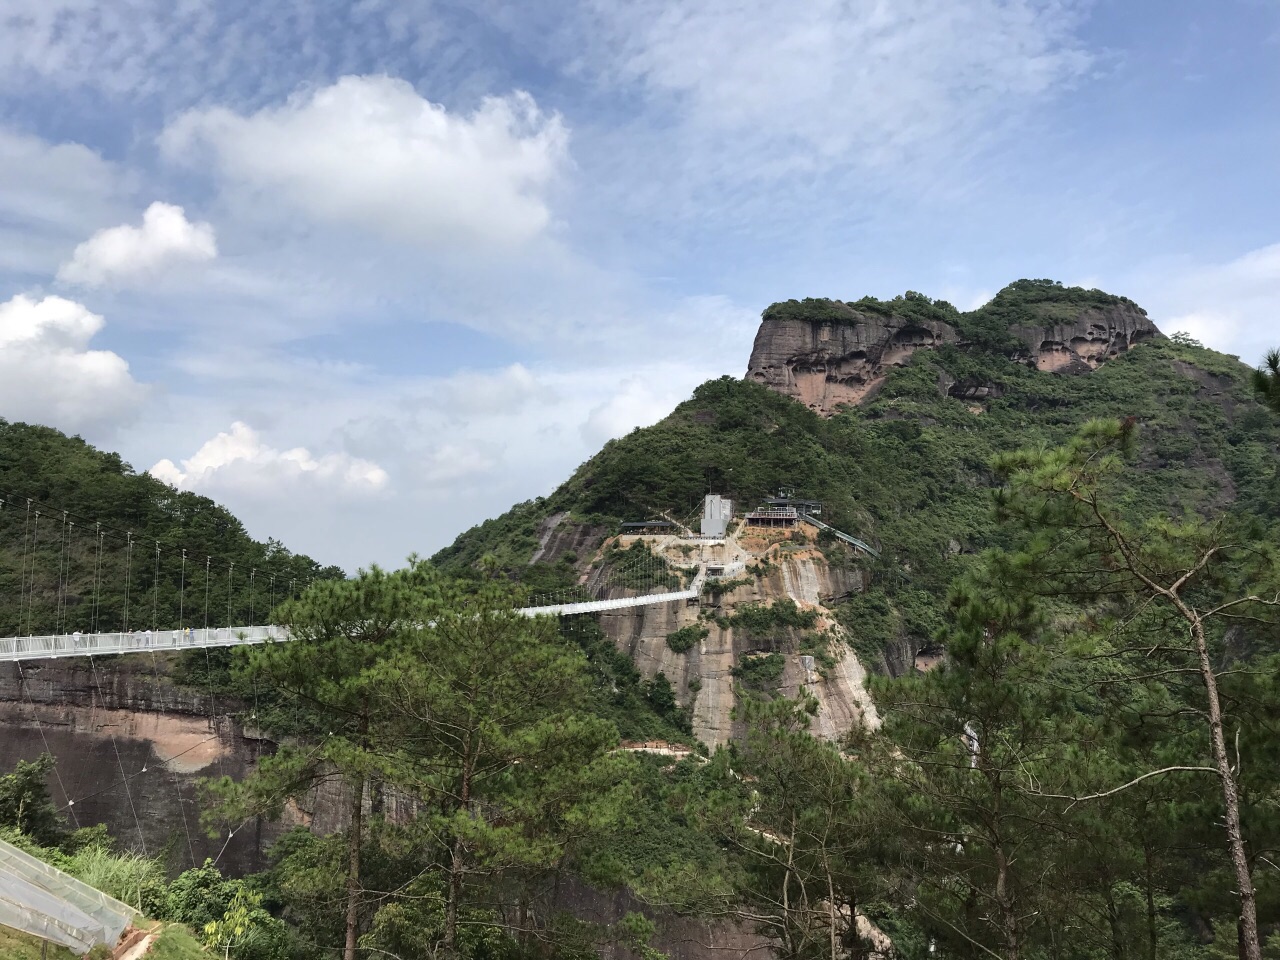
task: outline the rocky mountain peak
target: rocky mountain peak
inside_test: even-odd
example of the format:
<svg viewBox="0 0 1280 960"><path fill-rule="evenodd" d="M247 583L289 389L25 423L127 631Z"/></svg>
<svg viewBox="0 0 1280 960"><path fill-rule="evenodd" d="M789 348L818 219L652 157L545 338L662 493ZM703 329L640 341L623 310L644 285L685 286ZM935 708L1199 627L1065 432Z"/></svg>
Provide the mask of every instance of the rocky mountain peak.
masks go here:
<svg viewBox="0 0 1280 960"><path fill-rule="evenodd" d="M826 417L844 406L860 404L876 393L892 369L906 364L916 350L955 345L958 349L993 351L1046 372L1058 374L1084 374L1141 341L1162 335L1143 310L1132 301L1096 290L1064 287L1052 281L1024 280L1010 285L977 310L962 314L950 304L911 292L887 302L868 297L855 302L821 299L776 303L764 311L748 365L747 378L797 399Z"/></svg>

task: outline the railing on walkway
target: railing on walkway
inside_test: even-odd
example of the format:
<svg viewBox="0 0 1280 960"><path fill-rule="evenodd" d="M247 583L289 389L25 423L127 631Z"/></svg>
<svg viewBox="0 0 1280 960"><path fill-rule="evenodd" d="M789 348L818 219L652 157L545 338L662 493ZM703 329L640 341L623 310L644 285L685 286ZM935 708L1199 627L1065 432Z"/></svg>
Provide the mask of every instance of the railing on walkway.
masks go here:
<svg viewBox="0 0 1280 960"><path fill-rule="evenodd" d="M570 615L609 611L653 604L673 602L694 599L700 596L706 577L705 567L701 566L687 590L602 600L584 601L555 605L520 608L517 612L525 616L532 617L543 615Z"/></svg>
<svg viewBox="0 0 1280 960"><path fill-rule="evenodd" d="M107 655L138 652L156 652L253 644L291 639L286 630L274 625L174 630L117 632L113 633L54 635L8 638L0 638L0 662L96 655Z"/></svg>
<svg viewBox="0 0 1280 960"><path fill-rule="evenodd" d="M801 514L797 518L820 529L829 531L838 538L876 558L880 558L880 553L862 540L851 536L807 514Z"/></svg>
<svg viewBox="0 0 1280 960"><path fill-rule="evenodd" d="M147 652L164 652L191 649L258 644L292 639L285 628L273 625L196 629L32 636L0 639L0 662ZM630 597L523 608L516 611L525 616L582 614L694 599L700 596L706 577L705 567L701 567L688 588L684 590Z"/></svg>

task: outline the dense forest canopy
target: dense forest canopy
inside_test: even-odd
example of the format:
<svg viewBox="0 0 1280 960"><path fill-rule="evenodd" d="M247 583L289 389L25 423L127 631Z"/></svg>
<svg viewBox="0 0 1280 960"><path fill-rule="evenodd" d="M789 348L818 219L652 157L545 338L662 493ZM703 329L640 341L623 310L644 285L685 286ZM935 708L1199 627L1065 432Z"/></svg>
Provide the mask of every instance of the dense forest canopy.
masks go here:
<svg viewBox="0 0 1280 960"><path fill-rule="evenodd" d="M130 629L203 626L207 586L211 624L264 622L272 605L316 578L341 577L342 571L291 552L277 540L255 541L232 513L204 496L177 490L146 473L137 473L115 453L99 451L80 439L46 427L0 421L0 591L0 635L124 629L126 572L131 594Z"/></svg>

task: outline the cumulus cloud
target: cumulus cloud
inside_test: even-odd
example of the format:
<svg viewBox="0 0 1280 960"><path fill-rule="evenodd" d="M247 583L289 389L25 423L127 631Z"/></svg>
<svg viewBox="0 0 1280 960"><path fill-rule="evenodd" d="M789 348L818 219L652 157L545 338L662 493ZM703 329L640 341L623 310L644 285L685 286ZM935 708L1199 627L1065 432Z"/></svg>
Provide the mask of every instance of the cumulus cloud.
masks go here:
<svg viewBox="0 0 1280 960"><path fill-rule="evenodd" d="M687 117L689 130L738 152L751 143L769 147L767 170L785 174L799 165L820 167L854 158L874 166L895 162L928 141L947 141L951 152L963 146L953 138L974 135L1013 107L1081 77L1092 63L1073 34L1088 4L1071 0L1043 4L1034 0L896 0L892 3L852 3L825 0L804 4L779 4L770 0L707 0L692 5L675 0L598 0L590 35L608 40L594 45L599 72L620 82L639 82L669 110Z"/></svg>
<svg viewBox="0 0 1280 960"><path fill-rule="evenodd" d="M149 279L177 264L209 261L218 256L214 229L208 222L188 222L183 207L156 201L144 213L141 226L122 225L102 230L76 247L71 259L59 267L58 280L88 286L99 286L109 283L125 284Z"/></svg>
<svg viewBox="0 0 1280 960"><path fill-rule="evenodd" d="M228 431L218 433L178 466L169 459L161 459L147 472L180 489L198 490L203 493L227 492L287 498L300 488L344 496L375 494L388 486L388 473L372 461L351 457L344 453L329 453L317 457L304 447L281 450L269 446L253 428L237 420Z"/></svg>
<svg viewBox="0 0 1280 960"><path fill-rule="evenodd" d="M43 278L55 269L68 244L85 235L86 231L118 214L117 196L127 191L131 177L94 151L78 143L52 143L30 135L0 128L0 267Z"/></svg>
<svg viewBox="0 0 1280 960"><path fill-rule="evenodd" d="M346 76L330 86L294 95L286 103L243 116L223 107L189 111L171 124L161 136L161 147L169 156L199 159L210 153L221 175L228 181L286 201L312 218L358 226L398 239L440 246L466 244L507 246L522 244L542 233L550 221L547 193L567 160L567 130L558 115L545 115L526 92L484 99L471 115L456 114L419 96L408 82L384 76Z"/></svg>
<svg viewBox="0 0 1280 960"><path fill-rule="evenodd" d="M1152 317L1165 333L1184 332L1215 349L1237 355L1250 364L1258 363L1266 350L1280 346L1280 318L1275 305L1280 302L1280 242L1245 253L1226 263L1192 266L1182 264L1170 272L1160 271L1157 275L1138 282L1137 298L1150 309Z"/></svg>
<svg viewBox="0 0 1280 960"><path fill-rule="evenodd" d="M26 420L76 432L106 431L131 417L146 396L146 388L132 379L127 362L114 352L88 349L90 341L104 326L104 319L77 302L51 295L38 301L21 294L0 305L0 416L14 420Z"/></svg>
<svg viewBox="0 0 1280 960"><path fill-rule="evenodd" d="M628 378L616 386L616 391L592 408L579 428L583 439L590 446L598 446L608 440L622 436L638 427L653 425L667 414L688 395L683 383L674 387L669 379L660 379L656 383L646 378Z"/></svg>

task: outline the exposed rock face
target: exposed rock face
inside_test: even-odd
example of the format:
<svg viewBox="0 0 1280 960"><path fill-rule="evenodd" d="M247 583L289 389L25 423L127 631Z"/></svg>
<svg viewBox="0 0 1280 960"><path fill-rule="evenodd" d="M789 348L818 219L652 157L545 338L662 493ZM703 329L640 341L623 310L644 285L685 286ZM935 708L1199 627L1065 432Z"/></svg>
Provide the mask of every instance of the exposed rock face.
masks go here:
<svg viewBox="0 0 1280 960"><path fill-rule="evenodd" d="M833 668L823 671L798 651L804 630L790 629L778 632L773 639L779 651L788 651L778 692L795 698L804 688L820 702L813 729L818 736L837 740L856 725L876 726L879 721L866 686L866 672L850 648L842 642L828 605L866 588L865 570L832 568L817 549L793 547L782 533L770 549L753 542L753 555L766 557L769 570L761 574L735 574L733 580L741 583L707 605L659 604L601 613L600 626L620 650L629 654L644 677L652 677L661 671L672 684L680 704L692 708L693 734L712 747L740 738L744 732L732 718L736 680L732 671L747 656L758 651L759 642L733 626L723 627L708 618L699 619L700 612L730 616L739 605L765 603L792 598L800 608L819 612L818 631L829 630L833 636L830 651L837 661ZM708 636L685 653L676 653L667 645L666 637L677 629L696 624L707 628ZM704 548L700 561L726 561L739 544L733 541L726 547ZM719 549L725 556L711 555Z"/></svg>
<svg viewBox="0 0 1280 960"><path fill-rule="evenodd" d="M874 395L892 368L905 365L915 351L948 344L967 345L959 330L948 322L884 315L838 301L823 301L811 320L797 310L767 311L757 332L746 377L792 397L826 417L844 406L860 403ZM1086 373L1143 340L1161 335L1143 309L1126 301L1106 306L1080 306L1072 319L1013 325L1008 332L1026 347L1018 357L1042 371L1073 374ZM999 384L964 381L942 386L953 397L966 400L983 400L1000 396L1004 388Z"/></svg>
<svg viewBox="0 0 1280 960"><path fill-rule="evenodd" d="M52 798L60 808L73 799L75 804L63 812L69 821L85 825L105 823L124 848L140 853L168 850L170 870L177 871L216 857L220 867L235 874L266 867L265 849L282 831L306 818L300 810L280 825L258 821L243 824L234 837L209 838L200 825L201 806L197 781L206 777L244 778L259 756L275 747L228 715L244 706L220 698L211 712L208 698L197 691L170 684L164 676L171 655L159 655L155 661L138 657L105 658L92 669L86 660L37 661L26 664L20 674L12 663L0 667L0 770L7 771L16 763L50 751L58 761L58 774L50 784Z"/></svg>
<svg viewBox="0 0 1280 960"><path fill-rule="evenodd" d="M840 303L833 305L839 318L816 320L769 317L767 313L756 335L746 377L794 397L822 415L830 415L843 406L862 402L875 393L892 367L904 365L915 350L959 341L955 329L944 323L883 316Z"/></svg>
<svg viewBox="0 0 1280 960"><path fill-rule="evenodd" d="M1141 341L1162 335L1158 329L1141 308L1127 302L1103 308L1093 307L1085 309L1073 322L1048 325L1016 325L1010 331L1026 345L1032 362L1042 371L1075 374L1089 372L1107 360L1124 352Z"/></svg>

